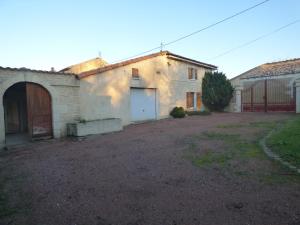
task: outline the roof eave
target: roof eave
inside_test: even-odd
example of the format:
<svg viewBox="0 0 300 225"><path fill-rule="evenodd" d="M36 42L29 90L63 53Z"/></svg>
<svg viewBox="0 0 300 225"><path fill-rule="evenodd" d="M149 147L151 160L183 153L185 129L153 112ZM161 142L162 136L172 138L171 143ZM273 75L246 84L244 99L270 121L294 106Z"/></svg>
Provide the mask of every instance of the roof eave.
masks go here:
<svg viewBox="0 0 300 225"><path fill-rule="evenodd" d="M175 60L179 60L188 63L206 68L214 70L215 70L219 67L216 66L204 63L191 59L165 51L161 51L161 52L154 53L149 55L143 56L125 61L113 64L111 64L101 68L89 71L84 72L78 75L81 79L89 76L102 73L111 70L124 66L125 66L142 61L159 56L163 56L166 55L166 56Z"/></svg>
<svg viewBox="0 0 300 225"><path fill-rule="evenodd" d="M181 61L195 65L210 69L216 70L219 67L209 64L208 64L198 61L184 57L170 53L168 53L167 56L168 58L176 60Z"/></svg>

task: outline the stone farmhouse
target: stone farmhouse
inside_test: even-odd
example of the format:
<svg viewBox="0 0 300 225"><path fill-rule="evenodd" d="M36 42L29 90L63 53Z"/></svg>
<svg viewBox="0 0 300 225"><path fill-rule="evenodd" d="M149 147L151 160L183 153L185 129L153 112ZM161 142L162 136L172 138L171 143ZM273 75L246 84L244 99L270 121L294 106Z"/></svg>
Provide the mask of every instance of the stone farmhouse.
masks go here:
<svg viewBox="0 0 300 225"><path fill-rule="evenodd" d="M160 52L113 64L109 64L100 58L94 59L68 67L58 72L33 70L25 68L8 68L0 67L0 146L16 141L46 138L59 138L68 135L80 136L121 130L124 125L141 121L167 118L173 107L181 106L188 110L204 110L201 99L201 91L202 79L206 71L217 70L216 66L194 60L165 51Z"/></svg>

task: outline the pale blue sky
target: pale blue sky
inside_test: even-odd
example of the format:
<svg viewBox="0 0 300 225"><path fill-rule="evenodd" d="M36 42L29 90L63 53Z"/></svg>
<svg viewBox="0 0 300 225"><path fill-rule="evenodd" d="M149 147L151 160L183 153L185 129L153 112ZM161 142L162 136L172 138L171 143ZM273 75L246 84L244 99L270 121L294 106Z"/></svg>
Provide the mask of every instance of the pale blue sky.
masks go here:
<svg viewBox="0 0 300 225"><path fill-rule="evenodd" d="M157 46L162 42L167 42L206 26L262 1L260 0L189 0L181 1L167 0L163 1L155 0L148 1L140 0L117 1L75 0L0 0L0 66L23 67L48 70L52 67L59 69L98 56L98 52L101 51L103 58L109 62L128 57ZM251 45L214 60L209 61L208 59L225 51L300 18L300 0L272 0L262 6L196 35L172 45L168 46L166 50L188 57L216 65L231 78L257 65L267 62L300 57L300 23L290 27Z"/></svg>

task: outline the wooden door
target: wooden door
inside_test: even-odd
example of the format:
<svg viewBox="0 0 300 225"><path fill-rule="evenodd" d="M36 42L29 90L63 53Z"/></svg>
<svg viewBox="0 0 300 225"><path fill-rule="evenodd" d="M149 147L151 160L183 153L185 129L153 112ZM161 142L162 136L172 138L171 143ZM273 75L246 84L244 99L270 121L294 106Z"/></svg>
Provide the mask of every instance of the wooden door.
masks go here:
<svg viewBox="0 0 300 225"><path fill-rule="evenodd" d="M43 137L52 137L52 116L51 97L47 90L39 85L31 83L26 83L27 105L28 123L28 127L29 133L32 138Z"/></svg>

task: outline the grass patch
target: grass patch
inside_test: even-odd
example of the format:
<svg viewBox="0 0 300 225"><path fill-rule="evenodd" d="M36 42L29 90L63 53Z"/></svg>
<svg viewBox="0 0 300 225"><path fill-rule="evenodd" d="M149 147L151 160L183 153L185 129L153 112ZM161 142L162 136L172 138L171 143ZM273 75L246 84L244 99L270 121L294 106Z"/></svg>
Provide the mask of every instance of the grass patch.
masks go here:
<svg viewBox="0 0 300 225"><path fill-rule="evenodd" d="M221 124L216 127L218 128L222 128L226 129L235 128L242 128L246 127L250 128L253 127L260 128L264 128L271 129L276 127L277 122L268 122L262 121L258 121L256 122L252 122L244 124L243 123L229 124Z"/></svg>
<svg viewBox="0 0 300 225"><path fill-rule="evenodd" d="M230 134L215 132L203 132L200 137L201 138L213 140L222 140L227 142L234 141L238 140L240 135L234 134Z"/></svg>
<svg viewBox="0 0 300 225"><path fill-rule="evenodd" d="M240 152L239 154L241 158L265 158L265 155L261 149L261 148L258 142L253 143L249 142L245 142L241 141L242 142L236 143L234 147Z"/></svg>
<svg viewBox="0 0 300 225"><path fill-rule="evenodd" d="M212 164L212 163L220 165L224 165L226 163L231 159L232 159L232 155L230 154L216 153L212 152L208 152L203 155L198 157L193 157L192 160L193 164L200 167Z"/></svg>
<svg viewBox="0 0 300 225"><path fill-rule="evenodd" d="M279 121L269 122L259 121L257 122L251 122L249 123L249 127L262 128L268 129L272 129L276 127L276 126Z"/></svg>
<svg viewBox="0 0 300 225"><path fill-rule="evenodd" d="M283 121L267 122L261 121L259 122L254 122L243 124L231 124L219 125L220 131L204 132L193 137L194 141L189 144L188 149L186 153L187 159L191 161L196 166L202 168L208 168L212 166L218 166L222 168L221 171L225 170L233 175L247 179L254 179L266 184L291 183L300 183L300 176L283 167L279 164L270 160L265 154L261 148L259 142L267 133L267 132L276 127L277 123ZM223 143L222 152L211 149L203 153L198 151L201 141L206 141L214 143L213 141L220 141ZM251 138L244 136L239 133L239 128L255 129L255 132L251 132ZM225 128L237 128L232 130L222 130ZM265 167L266 163L269 167Z"/></svg>
<svg viewBox="0 0 300 225"><path fill-rule="evenodd" d="M300 118L298 115L298 117L290 120L283 124L282 128L275 132L267 140L267 145L284 160L290 163L298 168L300 168Z"/></svg>
<svg viewBox="0 0 300 225"><path fill-rule="evenodd" d="M223 152L215 152L212 150L200 155L190 154L188 158L192 161L194 165L201 167L210 165L215 164L223 167L229 164L231 160L236 159L260 158L262 158L264 155L259 147L259 143L254 143L248 142L242 139L239 134L229 134L217 132L203 132L200 136L196 137L205 140L220 140L225 143ZM197 146L196 146L194 142L193 146L190 142L189 147L189 152L194 153Z"/></svg>
<svg viewBox="0 0 300 225"><path fill-rule="evenodd" d="M224 129L230 128L228 129L233 128L241 128L247 126L244 124L221 124L216 127L218 128L226 128Z"/></svg>

